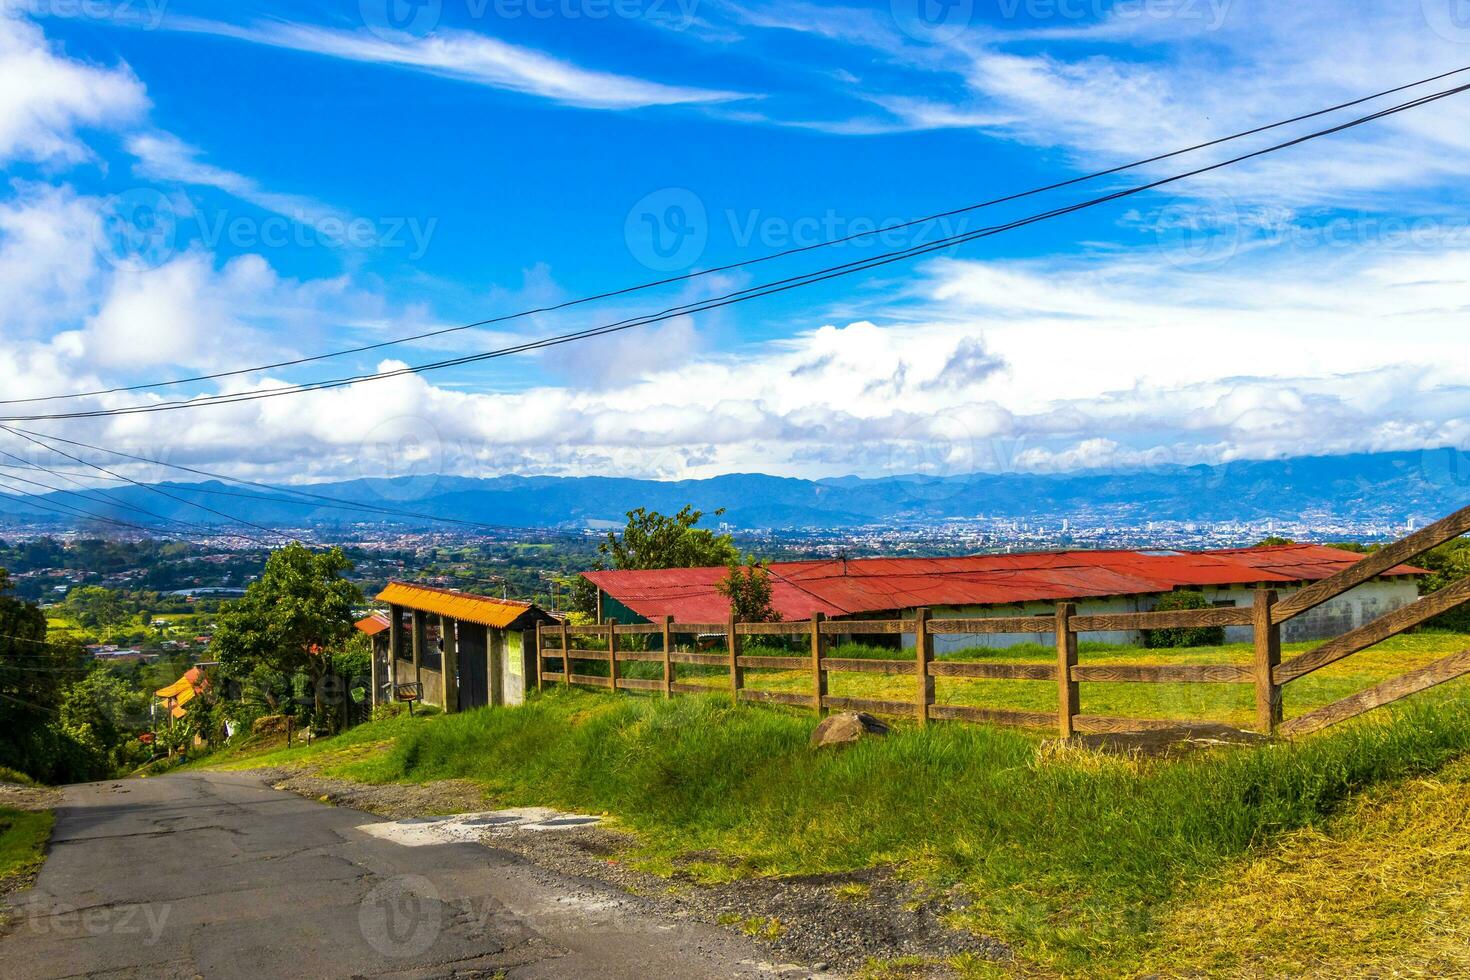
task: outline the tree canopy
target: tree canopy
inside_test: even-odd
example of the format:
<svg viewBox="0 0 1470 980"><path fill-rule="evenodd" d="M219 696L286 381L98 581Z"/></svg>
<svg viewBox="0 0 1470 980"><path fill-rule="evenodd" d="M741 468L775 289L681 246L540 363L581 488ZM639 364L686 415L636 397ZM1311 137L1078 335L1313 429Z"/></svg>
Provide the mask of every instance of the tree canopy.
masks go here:
<svg viewBox="0 0 1470 980"><path fill-rule="evenodd" d="M618 570L727 566L741 559L730 535L695 526L705 514L690 505L683 508L672 517L642 508L627 512L628 522L621 536L610 532L606 541L599 545L599 552ZM714 512L717 517L725 512L721 509Z"/></svg>
<svg viewBox="0 0 1470 980"><path fill-rule="evenodd" d="M259 579L249 585L245 597L229 605L220 615L212 646L228 674L241 678L260 666L289 675L304 671L316 688L318 709L323 708L320 682L329 669L329 653L343 646L354 634L354 609L365 602L361 591L343 575L354 566L339 548L314 552L298 542L272 552Z"/></svg>
<svg viewBox="0 0 1470 980"><path fill-rule="evenodd" d="M775 622L780 618L772 606L772 594L769 573L761 562L753 558L748 558L745 564L734 562L729 563L727 574L716 586L718 593L730 600L733 617L740 622Z"/></svg>

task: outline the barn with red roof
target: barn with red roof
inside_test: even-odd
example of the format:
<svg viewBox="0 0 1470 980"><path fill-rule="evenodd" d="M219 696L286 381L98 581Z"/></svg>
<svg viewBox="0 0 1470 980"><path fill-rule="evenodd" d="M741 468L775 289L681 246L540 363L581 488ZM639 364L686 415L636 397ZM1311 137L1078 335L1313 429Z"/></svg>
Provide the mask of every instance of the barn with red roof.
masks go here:
<svg viewBox="0 0 1470 980"><path fill-rule="evenodd" d="M1362 557L1355 552L1314 544L1205 551L1147 550L1066 551L928 558L873 558L770 563L773 608L783 620L806 619L819 612L831 619L902 618L921 605L937 617L1052 615L1056 601L1073 601L1082 615L1152 610L1161 595L1181 589L1197 590L1215 606L1249 605L1254 588L1274 588L1283 598L1305 584L1328 577ZM599 616L623 622L655 621L667 615L680 622L720 622L728 615L729 603L715 588L727 569L715 568L592 571L583 575L599 589ZM1284 640L1318 639L1337 635L1415 600L1421 569L1403 565L1286 624ZM1035 634L936 636L942 647L1002 645L1038 640ZM1141 639L1132 631L1090 636L1103 642L1134 643ZM1239 627L1226 636L1230 641L1249 639L1249 628Z"/></svg>

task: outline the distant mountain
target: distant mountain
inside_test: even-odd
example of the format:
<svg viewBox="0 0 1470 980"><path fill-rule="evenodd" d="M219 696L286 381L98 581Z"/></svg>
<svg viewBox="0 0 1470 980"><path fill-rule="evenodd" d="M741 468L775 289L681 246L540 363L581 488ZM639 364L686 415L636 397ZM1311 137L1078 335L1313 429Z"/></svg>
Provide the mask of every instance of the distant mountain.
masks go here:
<svg viewBox="0 0 1470 980"><path fill-rule="evenodd" d="M518 527L583 527L590 521L621 521L626 511L640 506L671 513L687 503L709 512L725 507L723 521L741 528L827 528L890 524L920 525L976 516L1026 519L1067 516L1124 522L1292 519L1305 516L1397 522L1430 520L1470 503L1470 458L1455 449L1238 462L1217 466L1165 467L1132 471L1087 471L1065 474L974 474L938 479L914 476L873 479L846 477L813 481L754 474L730 474L708 479L667 482L607 477L422 477L356 480L265 491L218 482L158 484L159 489L259 524L300 526L369 522L428 527L428 516ZM225 519L142 488L90 491L91 500L53 493L42 499L47 506L101 513L121 521L152 524L154 519L131 508L198 524L220 525ZM37 517L51 513L20 497L0 496L0 516ZM359 504L363 510L343 510L325 501L303 504L293 491L324 495ZM113 506L105 510L96 498L106 498Z"/></svg>

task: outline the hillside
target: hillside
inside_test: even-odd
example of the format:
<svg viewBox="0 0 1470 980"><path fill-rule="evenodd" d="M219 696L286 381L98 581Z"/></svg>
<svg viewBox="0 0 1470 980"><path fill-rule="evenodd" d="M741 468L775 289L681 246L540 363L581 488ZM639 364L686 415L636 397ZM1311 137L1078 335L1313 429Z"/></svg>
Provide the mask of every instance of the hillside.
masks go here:
<svg viewBox="0 0 1470 980"><path fill-rule="evenodd" d="M671 513L687 503L708 511L725 507L725 521L739 528L827 528L900 523L911 525L978 516L1024 519L1066 516L1116 521L1243 521L1292 518L1307 514L1397 523L1428 521L1463 505L1470 483L1463 452L1444 450L1297 458L1189 467L1169 466L1133 471L1088 471L1056 475L1015 473L962 475L942 479L914 476L807 480L755 474L730 474L702 480L660 481L606 477L500 477L480 479L444 476L367 479L310 485L310 491L374 507L502 525L576 527L595 521L621 522L626 511L641 506ZM298 525L390 520L396 523L425 523L280 499L280 492L210 482L158 484L173 494L207 503L257 523ZM194 522L220 522L224 519L137 487L95 491L96 496ZM37 517L47 513L21 498L0 495L0 515ZM126 520L130 512L120 508L114 516Z"/></svg>

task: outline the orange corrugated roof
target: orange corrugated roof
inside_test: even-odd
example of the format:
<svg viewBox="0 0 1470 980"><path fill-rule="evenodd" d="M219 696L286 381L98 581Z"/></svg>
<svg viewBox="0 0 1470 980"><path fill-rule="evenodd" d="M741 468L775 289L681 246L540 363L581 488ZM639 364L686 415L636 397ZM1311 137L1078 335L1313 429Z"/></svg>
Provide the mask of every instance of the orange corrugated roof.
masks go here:
<svg viewBox="0 0 1470 980"><path fill-rule="evenodd" d="M377 597L378 601L496 628L506 628L529 612L541 613L533 604L511 600L489 598L451 590L400 582L391 582Z"/></svg>
<svg viewBox="0 0 1470 980"><path fill-rule="evenodd" d="M375 612L370 615L356 622L355 626L361 632L369 636L374 636L390 628L390 622L387 616L380 612Z"/></svg>

